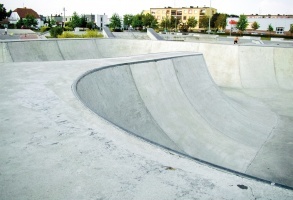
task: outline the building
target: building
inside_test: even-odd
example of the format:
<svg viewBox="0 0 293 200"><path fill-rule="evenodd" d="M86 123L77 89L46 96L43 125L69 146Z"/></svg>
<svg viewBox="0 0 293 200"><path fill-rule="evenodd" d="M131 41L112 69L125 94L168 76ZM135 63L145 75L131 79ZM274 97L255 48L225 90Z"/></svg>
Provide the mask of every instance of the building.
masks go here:
<svg viewBox="0 0 293 200"><path fill-rule="evenodd" d="M33 9L24 7L25 8L18 8L13 11L8 19L11 24L15 24L21 19L27 18L26 17L27 15L31 15L35 17L37 21L38 25L36 26L40 27L43 26L43 21L41 21L41 19L38 13L35 11Z"/></svg>
<svg viewBox="0 0 293 200"><path fill-rule="evenodd" d="M261 15L255 14L257 15L245 15L247 18L249 24L246 30L249 32L253 32L255 34L262 34L268 30L269 25L273 26L274 32L272 33L279 34L285 34L289 31L291 26L293 26L293 15ZM232 30L232 32L235 32L236 23L238 22L239 18L227 18L227 23L226 30ZM257 30L253 30L252 25L256 21L260 26Z"/></svg>
<svg viewBox="0 0 293 200"><path fill-rule="evenodd" d="M105 15L105 13L102 15L97 14L99 15L97 15L96 24L99 29L102 30L103 26L105 26L109 24L109 20L107 15Z"/></svg>
<svg viewBox="0 0 293 200"><path fill-rule="evenodd" d="M214 8L207 7L189 6L191 7L171 8L173 7L157 8L150 8L150 14L151 14L157 19L158 23L162 23L160 22L165 19L170 19L172 15L175 19L179 19L182 23L186 23L188 19L188 18L193 17L199 22L203 16L212 17L212 15L216 13L218 11ZM197 25L195 28L195 29L199 29L199 23L197 23Z"/></svg>

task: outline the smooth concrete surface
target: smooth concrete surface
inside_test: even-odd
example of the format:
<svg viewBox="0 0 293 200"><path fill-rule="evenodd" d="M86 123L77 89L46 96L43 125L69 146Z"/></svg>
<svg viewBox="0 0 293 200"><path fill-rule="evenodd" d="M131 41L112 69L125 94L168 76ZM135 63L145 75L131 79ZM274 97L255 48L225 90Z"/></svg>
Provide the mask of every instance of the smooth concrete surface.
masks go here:
<svg viewBox="0 0 293 200"><path fill-rule="evenodd" d="M151 39L152 40L164 40L159 34L154 31L155 30L151 28L147 28L147 34Z"/></svg>
<svg viewBox="0 0 293 200"><path fill-rule="evenodd" d="M241 88L261 88L272 87L286 89L293 89L293 83L292 79L293 75L292 67L293 57L293 48L277 46L249 45L235 45L212 43L206 43L159 41L142 40L112 39L91 39L85 40L79 39L69 40L49 40L43 41L39 40L29 41L18 41L12 43L8 41L1 41L0 56L0 62L14 62L29 61L27 62L42 61L71 60L116 57L142 54L163 52L186 51L199 52L203 53L205 59L210 72L214 80L219 86ZM28 53L23 49L31 49ZM262 72L266 69L265 73Z"/></svg>
<svg viewBox="0 0 293 200"><path fill-rule="evenodd" d="M46 46L46 42L30 41L31 51L26 54L15 49L19 47L25 48L28 43L2 42L0 71L1 82L0 127L1 154L0 165L1 199L181 199L292 199L293 195L292 191L240 176L202 164L158 147L132 136L129 132L136 133L141 130L141 134L162 141L162 145L172 148L179 152L212 157L210 161L262 179L292 187L292 132L293 128L292 81L291 48L274 47L271 67L275 68L275 74L269 73L270 78L278 80L272 89L267 77L263 77L258 73L259 78L251 84L243 85L241 73L237 74L234 70L241 72L246 62L240 62L239 54L248 51L244 46L165 42L139 41L108 39L106 40L52 40L47 57L43 51L35 51L42 46ZM104 110L100 117L84 107L71 90L72 84L78 79L85 84L80 90L86 96L100 99L96 102L89 100L93 106L100 105ZM220 68L215 74L216 62L208 51L211 46L223 51L213 53L216 59L222 58L219 65L223 71L221 78ZM98 54L94 60L91 52L80 54L87 49L73 49L79 46L71 43L82 43ZM233 52L236 61L225 57L223 52ZM201 54L188 52L175 52L177 50L203 52L204 58ZM257 76L245 70L244 77L251 75L254 80ZM219 88L214 81L222 83L225 88ZM59 56L60 61L54 61L54 55ZM267 47L259 48L259 55ZM121 130L114 125L118 120ZM118 110L104 108L117 106ZM207 149L195 149L207 145ZM267 70L262 65L258 70ZM234 74L235 78L230 78L229 74ZM90 93L98 89L100 93ZM190 136L193 131L197 136ZM117 95L124 95L120 99ZM17 55L28 56L24 58Z"/></svg>

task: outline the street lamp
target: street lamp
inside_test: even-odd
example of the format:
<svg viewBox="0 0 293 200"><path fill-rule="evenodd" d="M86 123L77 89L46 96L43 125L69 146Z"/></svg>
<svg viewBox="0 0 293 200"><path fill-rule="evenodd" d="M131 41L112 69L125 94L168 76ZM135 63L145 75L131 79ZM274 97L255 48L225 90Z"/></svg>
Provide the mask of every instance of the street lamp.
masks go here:
<svg viewBox="0 0 293 200"><path fill-rule="evenodd" d="M211 31L210 27L211 17L212 12L211 9L211 0L210 1L210 9L209 22L209 28L208 33L209 35Z"/></svg>

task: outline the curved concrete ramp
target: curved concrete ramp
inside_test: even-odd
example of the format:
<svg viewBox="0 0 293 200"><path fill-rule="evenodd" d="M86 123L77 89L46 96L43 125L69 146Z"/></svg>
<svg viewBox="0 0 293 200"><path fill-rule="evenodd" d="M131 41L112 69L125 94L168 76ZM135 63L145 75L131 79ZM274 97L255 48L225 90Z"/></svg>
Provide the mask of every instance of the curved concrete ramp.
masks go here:
<svg viewBox="0 0 293 200"><path fill-rule="evenodd" d="M111 66L94 70L85 74L76 82L75 89L82 102L97 114L123 129L147 140L191 157L203 160L219 166L240 172L245 173L253 161L259 150L266 141L277 124L277 116L261 103L251 99L247 104L242 104L227 97L213 81L208 71L202 54L188 53L178 53L176 57L152 59L143 61Z"/></svg>

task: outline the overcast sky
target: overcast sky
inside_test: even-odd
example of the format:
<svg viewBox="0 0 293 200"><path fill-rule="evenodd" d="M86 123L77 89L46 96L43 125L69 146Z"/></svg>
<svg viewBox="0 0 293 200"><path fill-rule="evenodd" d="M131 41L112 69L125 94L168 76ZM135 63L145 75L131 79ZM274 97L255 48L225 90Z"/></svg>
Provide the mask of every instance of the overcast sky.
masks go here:
<svg viewBox="0 0 293 200"><path fill-rule="evenodd" d="M293 5L292 7L293 0L51 0L47 1L41 0L1 0L1 2L7 10L25 7L34 9L38 14L46 16L52 14L54 15L63 13L63 8L65 7L65 15L71 15L75 11L79 14L102 14L104 13L110 17L114 13L118 13L121 17L125 14L137 14L144 10L149 10L149 8L157 8L169 6L174 7L201 6L209 6L211 1L211 6L217 9L219 13L236 14L238 15L243 14L293 14Z"/></svg>

